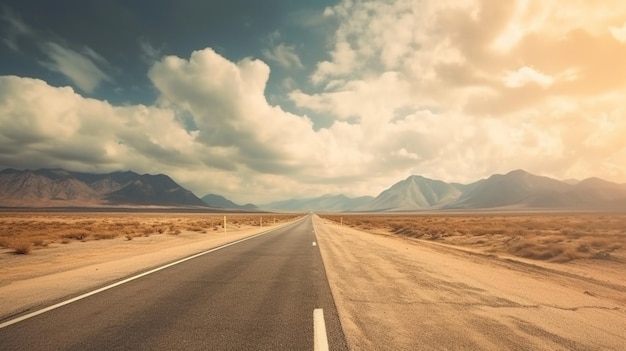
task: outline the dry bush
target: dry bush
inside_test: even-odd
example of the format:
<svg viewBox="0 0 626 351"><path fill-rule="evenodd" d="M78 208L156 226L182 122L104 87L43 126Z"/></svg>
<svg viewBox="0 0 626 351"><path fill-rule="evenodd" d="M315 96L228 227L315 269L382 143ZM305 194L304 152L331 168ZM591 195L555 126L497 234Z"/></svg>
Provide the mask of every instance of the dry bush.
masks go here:
<svg viewBox="0 0 626 351"><path fill-rule="evenodd" d="M40 247L47 247L49 244L50 243L42 239L34 239L33 242L34 245Z"/></svg>
<svg viewBox="0 0 626 351"><path fill-rule="evenodd" d="M118 235L114 233L96 233L98 234L93 234L93 239L96 240L102 240L113 239L117 237L118 237Z"/></svg>
<svg viewBox="0 0 626 351"><path fill-rule="evenodd" d="M60 243L67 244L75 240L83 241L113 239L119 237L133 238L137 236L168 233L179 236L184 228L194 231L205 233L211 228L222 228L224 214L147 213L59 213L55 212L45 213L12 212L4 213L0 220L0 247L11 249L12 244L19 241L28 242L35 246L44 247L51 243ZM228 214L227 229L231 231L245 226L258 226L260 214ZM274 219L279 223L293 219L298 215L286 214L276 214L270 219L263 217L264 224L273 223Z"/></svg>
<svg viewBox="0 0 626 351"><path fill-rule="evenodd" d="M581 255L572 255L572 251L568 251L568 256L563 256L565 249L562 245L551 243L540 243L524 241L526 242L519 243L513 246L509 249L509 253L513 254L520 257L538 260L547 260L563 262L582 257Z"/></svg>
<svg viewBox="0 0 626 351"><path fill-rule="evenodd" d="M567 262L579 259L617 259L626 256L622 250L626 245L626 214L603 215L589 214L440 214L433 215L379 214L358 215L323 215L324 218L358 229L375 233L384 232L413 238L438 241L453 245L479 247L487 252L511 254L519 257L556 262Z"/></svg>
<svg viewBox="0 0 626 351"><path fill-rule="evenodd" d="M25 255L30 253L32 249L33 245L31 242L25 241L18 241L11 244L10 243L10 248L12 248L13 249L15 254L18 254Z"/></svg>
<svg viewBox="0 0 626 351"><path fill-rule="evenodd" d="M70 231L62 236L62 238L78 240L81 241L86 239L90 234L86 232L82 231Z"/></svg>

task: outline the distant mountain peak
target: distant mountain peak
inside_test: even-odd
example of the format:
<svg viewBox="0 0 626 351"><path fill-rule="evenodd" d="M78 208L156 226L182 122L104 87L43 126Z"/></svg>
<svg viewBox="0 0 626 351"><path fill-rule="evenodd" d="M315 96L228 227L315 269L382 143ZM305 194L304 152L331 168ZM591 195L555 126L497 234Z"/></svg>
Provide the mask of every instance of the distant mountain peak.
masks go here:
<svg viewBox="0 0 626 351"><path fill-rule="evenodd" d="M0 173L0 205L18 207L91 207L131 205L184 206L206 206L199 198L173 181L168 175L142 175L129 171L102 174L75 172L59 169L43 169L33 170L5 170Z"/></svg>
<svg viewBox="0 0 626 351"><path fill-rule="evenodd" d="M225 209L244 210L249 211L258 209L255 205L249 203L244 205L239 205L233 202L225 197L221 195L215 194L207 194L200 199L209 206L221 208Z"/></svg>
<svg viewBox="0 0 626 351"><path fill-rule="evenodd" d="M511 171L505 174L508 175L524 175L524 176L528 175L532 175L532 174L522 169L518 169Z"/></svg>

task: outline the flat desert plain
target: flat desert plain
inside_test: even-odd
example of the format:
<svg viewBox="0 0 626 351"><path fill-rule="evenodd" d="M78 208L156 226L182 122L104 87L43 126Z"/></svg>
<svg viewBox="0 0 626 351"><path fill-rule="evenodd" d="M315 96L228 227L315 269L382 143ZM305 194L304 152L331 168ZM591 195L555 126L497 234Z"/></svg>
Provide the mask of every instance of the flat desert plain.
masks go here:
<svg viewBox="0 0 626 351"><path fill-rule="evenodd" d="M350 215L327 215L313 221L333 294L349 346L357 350L626 350L626 215L566 214Z"/></svg>
<svg viewBox="0 0 626 351"><path fill-rule="evenodd" d="M626 214L569 214L343 215L313 216L313 222L320 250L348 344L355 350L625 350L626 344ZM272 226L292 221L296 215L227 215L227 232L222 229L223 215L186 214L100 213L0 213L0 320L41 307L143 270L260 232Z"/></svg>

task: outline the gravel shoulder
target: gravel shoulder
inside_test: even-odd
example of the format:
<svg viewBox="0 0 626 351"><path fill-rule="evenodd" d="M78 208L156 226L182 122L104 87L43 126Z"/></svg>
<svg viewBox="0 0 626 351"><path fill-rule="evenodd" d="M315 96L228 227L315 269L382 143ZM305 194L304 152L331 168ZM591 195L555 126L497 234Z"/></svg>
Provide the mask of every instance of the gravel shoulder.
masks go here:
<svg viewBox="0 0 626 351"><path fill-rule="evenodd" d="M314 224L326 270L348 344L352 350L486 350L622 350L626 344L626 285L622 279L617 279L618 269L595 270L581 265L574 267L562 264L545 264L537 265L521 260L479 254L394 236L370 234L334 224L315 216Z"/></svg>

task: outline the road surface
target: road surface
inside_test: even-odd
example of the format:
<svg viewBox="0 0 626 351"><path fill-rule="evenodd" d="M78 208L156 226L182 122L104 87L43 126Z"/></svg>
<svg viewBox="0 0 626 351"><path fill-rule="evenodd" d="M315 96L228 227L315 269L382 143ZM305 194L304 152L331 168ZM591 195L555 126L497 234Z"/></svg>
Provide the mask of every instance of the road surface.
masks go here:
<svg viewBox="0 0 626 351"><path fill-rule="evenodd" d="M323 312L328 343L331 350L347 350L346 342L343 334L313 230L311 216L255 238L238 243L167 268L0 329L0 350L312 350L314 346L314 311L320 308Z"/></svg>

